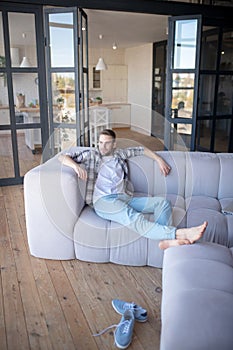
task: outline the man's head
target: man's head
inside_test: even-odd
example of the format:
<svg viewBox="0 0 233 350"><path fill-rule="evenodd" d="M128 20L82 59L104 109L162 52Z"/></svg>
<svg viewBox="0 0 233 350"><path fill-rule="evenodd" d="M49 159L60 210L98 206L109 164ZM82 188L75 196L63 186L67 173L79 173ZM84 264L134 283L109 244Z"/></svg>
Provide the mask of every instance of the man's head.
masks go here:
<svg viewBox="0 0 233 350"><path fill-rule="evenodd" d="M116 136L115 132L111 129L105 129L101 131L99 135L99 150L101 154L101 155L106 156L112 155L114 150L116 147Z"/></svg>

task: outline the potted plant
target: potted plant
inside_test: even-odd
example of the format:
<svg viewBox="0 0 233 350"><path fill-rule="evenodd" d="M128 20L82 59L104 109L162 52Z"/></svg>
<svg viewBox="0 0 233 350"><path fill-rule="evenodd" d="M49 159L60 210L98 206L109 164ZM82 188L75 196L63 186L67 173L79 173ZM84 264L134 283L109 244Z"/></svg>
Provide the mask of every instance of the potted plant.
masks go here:
<svg viewBox="0 0 233 350"><path fill-rule="evenodd" d="M100 97L96 97L96 101L98 104L102 104L102 98Z"/></svg>

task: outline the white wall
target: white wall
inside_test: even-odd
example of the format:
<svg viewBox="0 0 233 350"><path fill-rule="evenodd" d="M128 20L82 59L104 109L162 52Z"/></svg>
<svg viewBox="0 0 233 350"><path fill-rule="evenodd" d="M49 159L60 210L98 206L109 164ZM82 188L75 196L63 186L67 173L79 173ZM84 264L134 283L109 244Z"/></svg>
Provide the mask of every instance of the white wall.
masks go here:
<svg viewBox="0 0 233 350"><path fill-rule="evenodd" d="M130 48L125 50L125 63L128 67L128 102L131 103L131 128L142 133L149 135L151 134L151 107L152 85L152 66L153 48L153 44L148 44L134 48Z"/></svg>

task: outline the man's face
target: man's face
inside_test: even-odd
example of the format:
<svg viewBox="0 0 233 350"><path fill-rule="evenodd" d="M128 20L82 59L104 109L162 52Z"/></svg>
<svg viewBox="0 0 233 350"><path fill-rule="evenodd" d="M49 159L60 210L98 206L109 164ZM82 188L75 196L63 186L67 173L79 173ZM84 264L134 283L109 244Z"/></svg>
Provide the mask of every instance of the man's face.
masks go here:
<svg viewBox="0 0 233 350"><path fill-rule="evenodd" d="M111 136L107 135L100 135L99 138L99 150L102 156L107 156L112 155L115 147L116 147L116 143L114 139Z"/></svg>

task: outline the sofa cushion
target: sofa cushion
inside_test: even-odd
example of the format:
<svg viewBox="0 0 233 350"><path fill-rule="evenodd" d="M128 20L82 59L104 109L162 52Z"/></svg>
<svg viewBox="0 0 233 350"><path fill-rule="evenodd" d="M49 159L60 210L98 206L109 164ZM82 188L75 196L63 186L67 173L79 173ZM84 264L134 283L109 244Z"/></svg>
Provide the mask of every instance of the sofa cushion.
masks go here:
<svg viewBox="0 0 233 350"><path fill-rule="evenodd" d="M161 350L172 350L176 349L183 350L194 350L198 349L207 350L232 349L233 339L232 327L233 319L233 263L232 250L217 244L205 243L198 243L191 245L171 248L166 250L164 255L163 276L163 291L161 311L162 322L161 341Z"/></svg>

